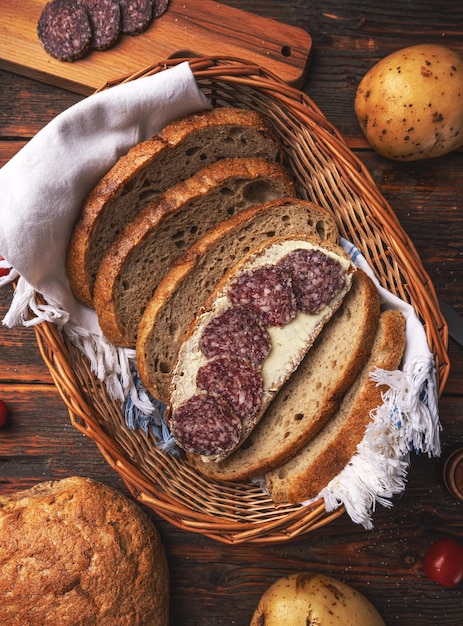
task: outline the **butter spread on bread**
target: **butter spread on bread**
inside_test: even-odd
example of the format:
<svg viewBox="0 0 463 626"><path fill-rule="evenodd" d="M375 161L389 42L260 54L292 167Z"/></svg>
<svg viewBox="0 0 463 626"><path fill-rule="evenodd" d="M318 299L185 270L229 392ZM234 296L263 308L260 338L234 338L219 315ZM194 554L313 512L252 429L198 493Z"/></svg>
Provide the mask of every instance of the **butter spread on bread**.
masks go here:
<svg viewBox="0 0 463 626"><path fill-rule="evenodd" d="M177 363L172 374L168 412L169 422L174 438L190 452L201 454L206 459L216 461L224 458L246 439L279 389L298 366L324 326L341 304L352 283L352 275L355 269L349 258L338 245L326 242L322 245L308 236L301 235L292 237L276 237L257 250L252 251L233 268L231 272L227 273L212 294L203 312L199 314L180 349ZM197 391L197 375L200 368L206 365L211 354L206 355L202 342L210 326L233 309L229 300L234 284L244 272L255 271L278 264L290 254L301 250L322 252L324 256L338 267L342 275L342 284L333 296L318 311L309 314L297 309L291 321L282 325L267 325L265 329L269 336L269 350L259 353L262 376L261 406L254 414L243 420L237 438L229 438L226 448L219 442L215 449L210 440L204 442L204 447L185 444L186 439L201 439L195 429L205 429L199 422L195 425L194 416L185 419L185 405L198 396L204 396L204 391ZM225 355L231 358L241 356L250 340L254 340L257 330L243 336L245 341L239 343L242 326L230 330L233 354ZM233 343L233 334L236 330L237 343ZM259 348L265 346L259 337ZM249 357L254 363L254 353Z"/></svg>
<svg viewBox="0 0 463 626"><path fill-rule="evenodd" d="M88 306L93 307L93 289L97 271L106 248L123 229L144 207L149 201L176 183L189 177L208 164L224 158L249 156L277 160L281 157L278 137L261 115L253 111L228 107L223 107L189 115L169 124L158 134L152 138L136 145L117 161L90 193L75 224L68 248L66 265L71 287L77 299Z"/></svg>
<svg viewBox="0 0 463 626"><path fill-rule="evenodd" d="M252 205L276 198L294 195L294 183L286 170L278 163L261 158L228 158L208 165L191 177L174 185L147 205L122 231L108 247L101 261L95 281L94 304L103 333L110 342L118 346L135 347L139 325L144 311L161 279L180 255L211 228Z"/></svg>
<svg viewBox="0 0 463 626"><path fill-rule="evenodd" d="M261 419L249 436L246 443L220 462L215 463L205 462L197 455L188 455L189 462L205 476L218 480L244 480L259 476L287 462L322 429L339 407L344 395L355 381L369 357L377 330L380 311L379 294L372 280L360 269L353 274L352 286L336 313L326 325L303 360L274 398Z"/></svg>
<svg viewBox="0 0 463 626"><path fill-rule="evenodd" d="M140 376L145 386L153 395L164 403L168 402L168 389L173 367L182 341L196 314L202 307L216 285L231 268L252 249L259 247L276 235L285 236L301 233L310 235L320 242L324 240L336 243L339 237L336 223L328 211L308 201L294 198L281 198L250 207L214 227L182 254L159 283L144 313L139 327L137 341L137 365Z"/></svg>

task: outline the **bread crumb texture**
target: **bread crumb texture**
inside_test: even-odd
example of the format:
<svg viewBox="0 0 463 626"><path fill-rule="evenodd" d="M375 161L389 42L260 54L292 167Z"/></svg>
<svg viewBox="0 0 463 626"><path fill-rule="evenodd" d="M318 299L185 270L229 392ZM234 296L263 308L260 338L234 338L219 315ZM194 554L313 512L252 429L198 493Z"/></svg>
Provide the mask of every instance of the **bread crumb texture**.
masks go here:
<svg viewBox="0 0 463 626"><path fill-rule="evenodd" d="M114 626L168 625L169 584L167 562L158 531L142 509L116 490L90 479L70 477L58 481L44 482L24 491L0 497L0 624L11 626L83 625Z"/></svg>

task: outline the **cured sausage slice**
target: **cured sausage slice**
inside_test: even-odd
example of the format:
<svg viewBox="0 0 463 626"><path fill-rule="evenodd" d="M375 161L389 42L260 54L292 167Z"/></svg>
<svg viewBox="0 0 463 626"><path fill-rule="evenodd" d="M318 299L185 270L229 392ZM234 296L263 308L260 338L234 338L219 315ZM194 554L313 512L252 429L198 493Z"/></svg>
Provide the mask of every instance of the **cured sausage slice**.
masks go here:
<svg viewBox="0 0 463 626"><path fill-rule="evenodd" d="M256 315L251 309L239 306L233 306L211 319L202 333L199 343L200 349L207 358L226 355L250 361L255 364L261 364L270 350L271 344L270 336Z"/></svg>
<svg viewBox="0 0 463 626"><path fill-rule="evenodd" d="M122 33L129 35L136 35L146 30L151 22L153 14L153 0L119 0L121 10L122 26Z"/></svg>
<svg viewBox="0 0 463 626"><path fill-rule="evenodd" d="M262 377L259 368L248 362L241 360L224 357L219 357L210 361L199 369L196 381L199 389L221 396L229 403L233 410L241 419L245 419L257 411L261 405L261 396L263 385Z"/></svg>
<svg viewBox="0 0 463 626"><path fill-rule="evenodd" d="M259 268L242 272L231 285L229 291L229 299L233 305L239 305L252 308L259 316L265 325L272 326L283 326L290 322L295 316L297 311L296 300L293 290L290 276L282 267L272 266L264 266Z"/></svg>
<svg viewBox="0 0 463 626"><path fill-rule="evenodd" d="M311 314L319 312L344 285L344 272L339 262L319 250L297 249L282 258L279 262L279 266L285 268L291 275L293 287L297 302L298 309L306 313Z"/></svg>
<svg viewBox="0 0 463 626"><path fill-rule="evenodd" d="M46 51L55 58L62 61L73 61L84 56L89 51L92 33L90 21L86 10L77 0L53 0L46 4L39 18L37 29L38 37Z"/></svg>
<svg viewBox="0 0 463 626"><path fill-rule="evenodd" d="M186 451L207 456L211 456L229 451L238 443L242 430L241 420L232 410L226 401L222 398L204 393L193 396L183 403L173 414L171 424L172 433L179 445Z"/></svg>
<svg viewBox="0 0 463 626"><path fill-rule="evenodd" d="M154 3L153 14L153 18L157 18L161 16L167 9L168 8L169 0L155 0Z"/></svg>
<svg viewBox="0 0 463 626"><path fill-rule="evenodd" d="M91 47L96 50L105 50L114 44L120 35L121 29L121 11L119 3L115 0L80 0L81 3L87 10L92 30Z"/></svg>

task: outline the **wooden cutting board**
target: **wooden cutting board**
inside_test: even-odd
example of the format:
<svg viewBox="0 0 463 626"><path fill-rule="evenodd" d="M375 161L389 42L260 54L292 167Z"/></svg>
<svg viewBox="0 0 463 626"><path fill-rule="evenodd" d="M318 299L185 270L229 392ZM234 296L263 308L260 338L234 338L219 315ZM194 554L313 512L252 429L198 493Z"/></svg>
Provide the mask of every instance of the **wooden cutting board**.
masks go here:
<svg viewBox="0 0 463 626"><path fill-rule="evenodd" d="M209 0L171 0L167 10L160 18L155 19L147 31L135 37L123 36L112 49L101 52L93 52L85 58L71 63L58 61L47 54L38 39L36 29L40 14L47 0L0 0L0 67L17 73L87 95L108 81L132 74L149 66L172 57L195 56L223 56L240 58L257 64L271 71L290 84L299 87L305 78L312 41L308 33L301 29L290 26Z"/></svg>

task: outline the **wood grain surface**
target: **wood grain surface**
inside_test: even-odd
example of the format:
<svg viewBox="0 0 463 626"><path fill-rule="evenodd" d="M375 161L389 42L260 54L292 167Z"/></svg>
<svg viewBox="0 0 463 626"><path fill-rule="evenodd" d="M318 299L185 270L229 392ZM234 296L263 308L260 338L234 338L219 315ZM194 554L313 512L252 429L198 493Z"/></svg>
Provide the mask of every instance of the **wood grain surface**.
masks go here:
<svg viewBox="0 0 463 626"><path fill-rule="evenodd" d="M37 36L37 23L47 0L1 0L0 5L0 68L9 70L87 95L107 81L134 72L155 62L173 57L206 55L211 56L243 57L270 70L291 84L300 85L305 78L311 47L311 35L305 30L210 0L169 0L168 10L161 16L153 21L145 32L137 36L122 36L114 46L104 51L95 51L83 58L71 63L58 61L46 53Z"/></svg>
<svg viewBox="0 0 463 626"><path fill-rule="evenodd" d="M463 502L457 501L441 487L439 462L424 455L412 456L407 488L389 509L378 507L372 531L366 531L343 516L323 528L288 543L273 546L223 545L199 535L178 530L148 510L161 533L168 556L171 580L171 624L189 626L247 625L261 594L277 578L295 570L310 570L335 576L356 587L374 603L388 626L457 626L463 622L463 586L447 590L427 578L423 572L422 557L432 541L447 534L463 541ZM343 134L369 170L414 243L437 292L463 315L463 154L461 150L432 161L397 163L384 159L369 149L362 137L353 109L354 94L360 78L376 61L395 49L421 42L440 42L463 52L463 5L457 0L436 3L430 0L391 0L380 7L376 1L324 0L316 3L297 0L229 0L225 4L307 30L313 40L313 57L303 89ZM0 397L10 406L11 418L8 427L0 431L0 491L6 494L42 481L77 474L93 477L128 493L119 476L104 461L93 442L76 431L40 357L32 328L8 329L2 326L0 330ZM81 99L80 95L6 71L0 71L0 166L13 156L39 129L60 112ZM450 338L449 353L452 369L440 403L443 449L463 442L463 349ZM0 290L0 319L4 316L12 296L11 286Z"/></svg>

